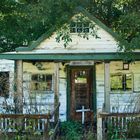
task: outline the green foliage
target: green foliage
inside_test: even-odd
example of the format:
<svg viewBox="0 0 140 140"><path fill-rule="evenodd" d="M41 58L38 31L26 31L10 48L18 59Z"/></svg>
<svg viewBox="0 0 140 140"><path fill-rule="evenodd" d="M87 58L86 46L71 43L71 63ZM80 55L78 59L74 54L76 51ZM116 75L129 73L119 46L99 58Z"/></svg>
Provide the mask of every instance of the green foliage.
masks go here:
<svg viewBox="0 0 140 140"><path fill-rule="evenodd" d="M124 129L120 129L119 126L114 126L111 122L109 125L108 123L107 134L107 139L114 140L126 140L125 127Z"/></svg>
<svg viewBox="0 0 140 140"><path fill-rule="evenodd" d="M84 135L83 139L86 140L95 140L96 138L96 136L94 132L93 134L93 130L88 130L88 131L84 133Z"/></svg>
<svg viewBox="0 0 140 140"><path fill-rule="evenodd" d="M81 140L82 136L82 126L79 122L71 121L66 121L68 122L63 122L61 126L61 133L63 134L64 140Z"/></svg>
<svg viewBox="0 0 140 140"><path fill-rule="evenodd" d="M140 120L137 118L134 119L130 122L128 124L128 137L131 138L140 138Z"/></svg>
<svg viewBox="0 0 140 140"><path fill-rule="evenodd" d="M140 1L138 0L81 0L77 0L73 1L69 0L56 0L58 1L52 0L17 0L19 1L13 0L1 0L0 11L0 52L7 51L13 51L16 47L23 46L27 46L30 42L35 40L50 29L50 28L54 27L59 30L65 22L66 23L72 17L77 6L81 6L88 10L92 14L102 21L102 22L115 31L119 33L121 37L120 50L124 50L127 52L139 48L140 44L139 45L140 39L140 16L139 18ZM69 44L67 43L72 41L66 28L66 30L63 32L60 31L59 36L61 38L57 38L57 42L61 40L65 42L64 45L65 47ZM83 37L88 38L87 34L84 34ZM96 34L93 32L94 36Z"/></svg>
<svg viewBox="0 0 140 140"><path fill-rule="evenodd" d="M26 127L24 127L25 123L25 120L19 119L11 119L9 120L9 124L6 128L3 133L4 135L0 137L4 137L4 139L11 140L32 140L32 137L34 140L35 136L37 138L41 137L41 132L40 132L36 130L35 129L35 123L36 123L34 119L30 119L26 120ZM13 132L10 136L9 130L12 130Z"/></svg>
<svg viewBox="0 0 140 140"><path fill-rule="evenodd" d="M95 140L96 138L96 137L95 133L94 133L92 128L88 128L89 126L86 128L86 126L83 126L80 122L74 121L66 121L68 122L63 122L61 125L61 129L60 127L61 133L61 140Z"/></svg>
<svg viewBox="0 0 140 140"><path fill-rule="evenodd" d="M68 25L64 25L62 29L61 27L60 31L59 29L57 33L56 41L59 42L63 41L64 43L64 47L66 48L71 41L72 43L72 39L69 31L69 26Z"/></svg>
<svg viewBox="0 0 140 140"><path fill-rule="evenodd" d="M39 0L35 1L33 0L29 1L27 0L17 1L13 1L5 0L1 2L0 19L0 29L1 27L0 34L0 50L1 52L6 51L11 51L20 46L27 46L31 41L35 40L40 37L43 33L47 32L49 29L53 27L53 26L58 27L68 20L70 18L68 17L72 14L71 9L73 9L73 5L69 2L66 2L62 0L54 1L48 0L50 1L43 0L39 1Z"/></svg>
<svg viewBox="0 0 140 140"><path fill-rule="evenodd" d="M126 119L127 118L123 118L123 120L118 117L119 118L115 117L117 118L113 118L112 120L108 120L107 125L107 139L114 140L126 140L126 138L140 138L140 122L139 118L136 117L136 118L131 117Z"/></svg>

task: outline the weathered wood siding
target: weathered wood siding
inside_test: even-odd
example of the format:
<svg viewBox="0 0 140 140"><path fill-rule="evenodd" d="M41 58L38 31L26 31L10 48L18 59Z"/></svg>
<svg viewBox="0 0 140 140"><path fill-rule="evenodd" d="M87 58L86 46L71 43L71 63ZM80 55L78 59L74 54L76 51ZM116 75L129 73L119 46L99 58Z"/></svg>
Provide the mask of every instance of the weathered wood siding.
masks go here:
<svg viewBox="0 0 140 140"><path fill-rule="evenodd" d="M38 70L36 66L33 63L29 62L24 62L23 66L24 68L23 73L24 71L24 96L26 99L24 100L28 103L26 104L30 104L29 101L30 103L29 97L30 99L29 94L33 94L35 93L31 93L31 75L36 74L52 74L50 75L54 76L54 63L46 62L41 62L44 70ZM64 66L60 65L59 85L59 93L60 107L60 117L62 120L66 120L66 73L64 71ZM42 91L38 91L39 93L36 92L37 99L37 103L41 103L44 104L45 108L42 106L40 110L39 108L40 112L42 109L45 113L46 112L52 108L50 107L53 107L54 99L54 88L52 90L53 91L43 91L42 90L43 96L41 94L40 96L41 92ZM52 78L52 86L53 88L54 86L54 81ZM51 105L52 103L52 106Z"/></svg>
<svg viewBox="0 0 140 140"><path fill-rule="evenodd" d="M114 108L116 109L112 111L127 112L133 111L139 109L140 103L140 62L136 61L135 63L130 64L129 69L130 70L122 70L122 64L124 64L120 61L115 61L110 63L110 73L116 73L120 72L127 73L132 73L133 77L133 90L132 92L128 92L114 93L110 92L110 105L111 105L110 109ZM30 88L31 82L31 75L34 74L41 74L39 73L48 74L54 74L54 63L48 62L41 62L43 65L44 70L38 70L36 66L33 63L25 62L23 64L23 74L24 98L24 102L27 106L24 108L24 112L28 112L31 108L34 113L33 107L35 106L31 106L29 98L30 98L31 90L31 86ZM61 105L60 108L60 119L63 121L67 120L66 119L66 108L67 102L66 104L67 84L67 80L65 68L61 63L60 68L60 72L59 79L60 77L59 86L59 96ZM104 63L102 62L98 62L100 63L96 63L96 79L97 109L102 109L104 105ZM13 93L14 93L13 89L14 71L14 62L12 61L0 61L0 71L9 71L10 73L10 95L8 99L7 100L8 104L13 104ZM43 104L49 104L48 106L38 108L38 110L41 110L45 112L51 108L50 104L52 104L53 104L54 100L54 93L53 91L49 92L51 93L47 92L44 95L44 99L43 99L38 95L41 94L36 92L37 99L36 97L37 101ZM2 104L4 100L3 96L0 99L0 103Z"/></svg>
<svg viewBox="0 0 140 140"><path fill-rule="evenodd" d="M120 112L128 112L139 111L140 109L139 104L140 106L140 63L139 61L135 61L137 62L131 63L129 65L129 70L122 70L123 63L121 62L111 62L110 69L111 69L111 73L121 72L124 73L132 73L132 79L133 77L132 81L133 85L132 83L132 91L128 91L127 93L127 91L123 92L116 94L118 93L111 93L110 99L111 103L111 107L115 107L117 112L117 110Z"/></svg>
<svg viewBox="0 0 140 140"><path fill-rule="evenodd" d="M129 66L129 70L122 70L123 66L123 62L119 61L114 62L116 61L110 63L110 74L119 73L132 73L133 78L132 83L133 81L133 87L132 91L125 91L111 92L110 90L110 111L121 112L129 112L136 111L140 109L139 107L140 103L140 70L140 62L137 62L139 61L130 64ZM101 110L104 106L104 64L102 63L96 65L96 82L97 88L96 86L97 92L97 108L101 108Z"/></svg>
<svg viewBox="0 0 140 140"><path fill-rule="evenodd" d="M96 38L90 35L87 37L89 38L88 40L83 38L79 36L75 33L74 33L70 35L72 40L72 43L71 41L65 49L64 45L64 41L56 42L57 33L55 33L49 38L45 40L36 48L35 52L41 52L42 50L42 53L46 51L46 53L54 53L58 52L63 53L71 53L69 52L77 53L81 53L102 52L116 52L117 48L117 43L115 39L106 31L102 29L102 28L97 25L96 24L97 32L97 36L100 38Z"/></svg>

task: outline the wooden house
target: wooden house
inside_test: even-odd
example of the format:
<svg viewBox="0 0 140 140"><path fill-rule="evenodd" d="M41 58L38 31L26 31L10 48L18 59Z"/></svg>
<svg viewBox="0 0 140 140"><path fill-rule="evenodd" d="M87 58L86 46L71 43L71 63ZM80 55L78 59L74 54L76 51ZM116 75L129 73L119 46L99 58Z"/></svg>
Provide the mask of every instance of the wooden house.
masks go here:
<svg viewBox="0 0 140 140"><path fill-rule="evenodd" d="M88 35L89 40L77 35L90 32L90 27L79 22L75 22L70 28L72 41L64 48L64 41L56 42L57 32L51 29L28 47L22 48L23 47L17 48L15 52L9 52L0 54L0 59L7 59L5 60L1 60L0 71L0 77L9 77L9 81L4 84L7 84L8 90L2 90L0 94L1 98L1 103L7 100L7 104L14 104L16 99L16 107L20 109L16 112L31 113L46 113L54 107L54 104L60 102L59 116L62 121L70 120L75 120L90 121L96 118L97 110L100 109L109 112L127 112L140 111L140 51L133 52L134 62L124 61L126 54L122 51L118 53L118 44L119 40L116 34L95 17L91 15L86 10L82 9L79 13L93 23L97 31L98 38ZM15 77L16 79L16 87L17 95L15 98L15 93L13 89ZM3 92L8 92L6 99L4 98L5 94ZM82 114L84 114L84 120L83 120ZM73 18L75 18L76 14Z"/></svg>

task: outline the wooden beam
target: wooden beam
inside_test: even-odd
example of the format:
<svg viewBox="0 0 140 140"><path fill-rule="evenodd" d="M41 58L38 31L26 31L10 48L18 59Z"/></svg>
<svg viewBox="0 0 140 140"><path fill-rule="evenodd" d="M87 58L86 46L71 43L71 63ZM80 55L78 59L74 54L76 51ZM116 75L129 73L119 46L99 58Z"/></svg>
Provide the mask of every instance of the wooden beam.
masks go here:
<svg viewBox="0 0 140 140"><path fill-rule="evenodd" d="M17 119L17 118L21 119L25 118L32 119L50 119L50 114L0 114L0 118L10 118Z"/></svg>
<svg viewBox="0 0 140 140"><path fill-rule="evenodd" d="M102 121L102 117L100 115L100 110L98 110L97 113L97 140L103 140L103 132Z"/></svg>
<svg viewBox="0 0 140 140"><path fill-rule="evenodd" d="M23 111L23 64L22 60L16 60L15 63L15 88L16 86L15 91L14 99L15 103L15 113L22 113Z"/></svg>
<svg viewBox="0 0 140 140"><path fill-rule="evenodd" d="M110 112L110 66L109 62L105 62L104 65L104 96L105 110L106 112Z"/></svg>
<svg viewBox="0 0 140 140"><path fill-rule="evenodd" d="M54 64L54 107L55 109L58 105L59 103L59 63L57 62L55 63ZM54 120L56 124L59 118L59 107L58 109L54 115Z"/></svg>

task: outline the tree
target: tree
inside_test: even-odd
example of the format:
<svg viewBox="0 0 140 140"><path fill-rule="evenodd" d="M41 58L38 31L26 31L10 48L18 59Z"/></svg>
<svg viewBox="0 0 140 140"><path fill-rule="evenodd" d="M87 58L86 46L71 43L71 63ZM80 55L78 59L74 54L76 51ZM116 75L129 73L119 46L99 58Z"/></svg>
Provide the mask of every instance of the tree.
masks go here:
<svg viewBox="0 0 140 140"><path fill-rule="evenodd" d="M125 2L121 1L120 2L118 6L120 7L121 4L123 4L123 7L121 9L122 13L117 21L114 21L114 26L116 31L118 32L122 39L122 41L120 45L120 49L123 50L125 50L127 52L135 50L140 48L140 14L139 16L140 8L140 1L136 0L126 0ZM124 45L126 46L122 45L122 44L126 44Z"/></svg>
<svg viewBox="0 0 140 140"><path fill-rule="evenodd" d="M81 6L88 10L92 14L98 18L109 27L113 29L116 33L117 31L121 37L123 43L126 47L120 45L120 49L125 49L126 51L133 50L139 47L140 37L140 21L139 14L140 4L139 0L77 0L73 1L69 0L30 0L2 0L0 7L0 50L1 52L14 50L16 47L23 46L28 46L31 41L35 40L39 37L44 33L49 31L50 28L54 27L54 29L60 28L62 24L68 21L73 14L77 6Z"/></svg>

